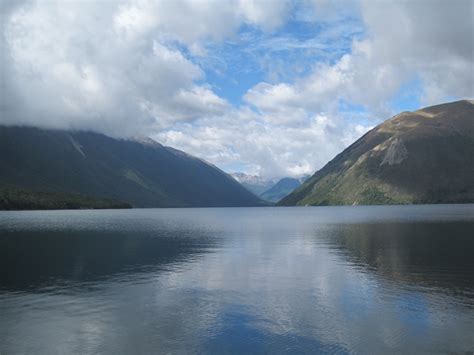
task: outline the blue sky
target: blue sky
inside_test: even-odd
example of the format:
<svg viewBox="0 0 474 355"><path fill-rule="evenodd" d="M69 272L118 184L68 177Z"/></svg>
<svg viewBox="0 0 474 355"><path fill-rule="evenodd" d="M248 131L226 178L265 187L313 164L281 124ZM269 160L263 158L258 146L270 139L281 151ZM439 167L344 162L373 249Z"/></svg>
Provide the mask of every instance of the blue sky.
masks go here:
<svg viewBox="0 0 474 355"><path fill-rule="evenodd" d="M363 25L357 17L349 16L332 23L303 21L296 19L292 19L275 31L267 32L253 26L241 25L235 38L231 39L209 46L209 58L205 58L201 63L206 73L205 82L214 87L216 91L234 105L238 106L242 104L243 97L248 90L260 82L292 82L296 79L308 75L313 65L318 62L333 63L339 59L345 54L350 53L352 41L363 36Z"/></svg>
<svg viewBox="0 0 474 355"><path fill-rule="evenodd" d="M98 131L112 136L132 139L145 136L202 158L229 172L238 171L270 178L311 174L372 127L398 113L448 101L474 97L474 29L472 17L474 3L470 0L414 0L410 1L328 0L230 0L214 1L192 0L126 0L119 2L76 2L23 0L4 4L0 43L3 94L0 98L0 123L33 125L40 127Z"/></svg>

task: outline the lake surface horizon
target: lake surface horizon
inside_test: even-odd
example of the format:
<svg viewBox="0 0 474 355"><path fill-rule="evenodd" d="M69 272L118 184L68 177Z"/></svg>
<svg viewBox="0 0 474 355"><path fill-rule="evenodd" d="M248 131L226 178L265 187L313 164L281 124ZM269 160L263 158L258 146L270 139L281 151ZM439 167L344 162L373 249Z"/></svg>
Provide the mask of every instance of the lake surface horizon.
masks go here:
<svg viewBox="0 0 474 355"><path fill-rule="evenodd" d="M66 353L340 353L466 353L474 350L474 204L455 205L211 208L105 210L0 211L0 354L33 353L37 354Z"/></svg>

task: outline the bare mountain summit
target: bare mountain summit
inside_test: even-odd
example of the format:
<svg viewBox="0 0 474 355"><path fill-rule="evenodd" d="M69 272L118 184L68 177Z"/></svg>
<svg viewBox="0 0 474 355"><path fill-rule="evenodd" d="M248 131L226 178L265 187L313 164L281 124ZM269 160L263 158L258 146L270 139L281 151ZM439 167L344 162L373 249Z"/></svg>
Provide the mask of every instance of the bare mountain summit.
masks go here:
<svg viewBox="0 0 474 355"><path fill-rule="evenodd" d="M437 203L457 203L474 202L474 101L464 100L430 107L413 112L403 112L384 122L367 133L337 156L292 193L280 201L279 205L317 205L374 204Z"/></svg>

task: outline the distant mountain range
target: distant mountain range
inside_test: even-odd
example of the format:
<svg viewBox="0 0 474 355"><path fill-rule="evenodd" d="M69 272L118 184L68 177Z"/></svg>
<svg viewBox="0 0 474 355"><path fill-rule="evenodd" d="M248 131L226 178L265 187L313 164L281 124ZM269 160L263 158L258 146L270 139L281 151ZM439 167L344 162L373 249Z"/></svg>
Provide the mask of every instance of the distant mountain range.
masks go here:
<svg viewBox="0 0 474 355"><path fill-rule="evenodd" d="M474 202L474 101L464 100L425 108L414 112L403 112L379 125L370 131L338 155L298 188L278 203L286 206L297 205L385 204L430 203L459 203Z"/></svg>
<svg viewBox="0 0 474 355"><path fill-rule="evenodd" d="M250 191L262 199L269 202L276 203L291 192L308 178L310 175L306 175L299 178L295 178L287 177L279 179L278 178L268 179L259 176L242 173L233 173L230 175Z"/></svg>
<svg viewBox="0 0 474 355"><path fill-rule="evenodd" d="M0 209L13 208L42 208L125 207L129 204L138 207L247 206L257 206L265 203L220 169L204 161L172 148L164 146L152 140L141 141L115 139L98 133L49 130L26 127L14 127L0 126Z"/></svg>
<svg viewBox="0 0 474 355"><path fill-rule="evenodd" d="M309 176L306 176L298 178L293 178L289 177L280 179L277 183L259 196L263 199L267 201L276 203L285 197L302 184Z"/></svg>
<svg viewBox="0 0 474 355"><path fill-rule="evenodd" d="M257 196L259 196L272 187L280 180L276 178L268 179L256 175L252 175L239 172L229 174L232 176L232 177L246 188Z"/></svg>

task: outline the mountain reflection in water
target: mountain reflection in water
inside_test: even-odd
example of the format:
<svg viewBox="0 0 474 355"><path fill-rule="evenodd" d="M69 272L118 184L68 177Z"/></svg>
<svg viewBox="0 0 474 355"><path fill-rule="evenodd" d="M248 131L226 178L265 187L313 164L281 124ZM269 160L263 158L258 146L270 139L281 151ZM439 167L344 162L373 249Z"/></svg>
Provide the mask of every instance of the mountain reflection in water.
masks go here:
<svg viewBox="0 0 474 355"><path fill-rule="evenodd" d="M466 297L467 301L474 302L473 286L474 282L474 223L465 221L452 223L448 222L442 223L433 222L427 223L376 223L341 225L335 226L332 233L326 236L327 244L331 246L350 263L364 267L368 271L372 271L392 281L402 284L424 287L431 292L446 292L454 295L458 293Z"/></svg>
<svg viewBox="0 0 474 355"><path fill-rule="evenodd" d="M0 353L194 353L277 353L286 352L439 353L472 351L474 322L474 220L473 205L399 206L375 207L164 209L105 211L0 212Z"/></svg>

